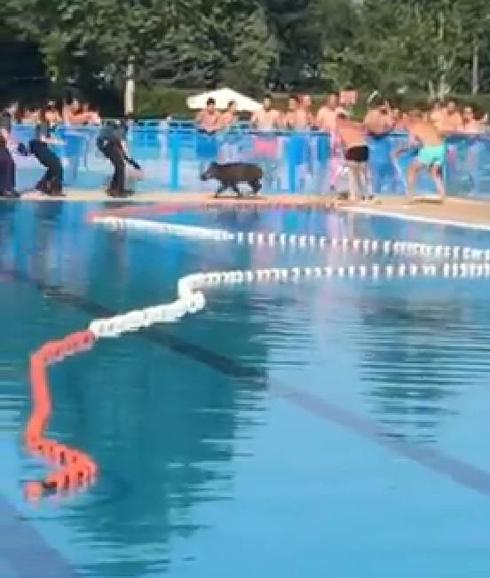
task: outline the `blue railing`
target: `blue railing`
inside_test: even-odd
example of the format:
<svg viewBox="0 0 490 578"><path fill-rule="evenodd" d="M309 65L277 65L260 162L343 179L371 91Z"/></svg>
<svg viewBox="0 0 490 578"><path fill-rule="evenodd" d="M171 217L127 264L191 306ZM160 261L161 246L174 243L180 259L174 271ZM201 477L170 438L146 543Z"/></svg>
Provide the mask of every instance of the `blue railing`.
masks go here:
<svg viewBox="0 0 490 578"><path fill-rule="evenodd" d="M243 125L229 131L210 136L195 129L192 123L149 121L145 124L133 126L127 135L131 152L144 168L145 179L138 184L137 191L209 191L214 190L215 184L201 181L199 177L203 169L212 161L225 162L243 161L260 164L264 169L263 189L268 193L328 193L331 189L346 190L346 176L341 159L333 152L329 137L321 132L293 133L289 132L257 133ZM467 137L460 136L448 138L446 146L445 180L449 194L461 196L490 196L490 136ZM66 185L82 189L96 189L105 187L111 173L110 164L95 147L97 129L92 127L71 128L63 127L55 131L65 144L54 147L63 160ZM393 133L388 136L370 140L370 163L375 193L381 194L405 193L406 188L406 170L414 153L405 154L395 163L392 152L407 141L407 134ZM28 189L39 177L43 170L33 157L17 157L19 189ZM21 125L15 127L14 133L18 140L26 142L33 136L33 127ZM431 180L425 175L421 177L417 187L420 192L433 191Z"/></svg>

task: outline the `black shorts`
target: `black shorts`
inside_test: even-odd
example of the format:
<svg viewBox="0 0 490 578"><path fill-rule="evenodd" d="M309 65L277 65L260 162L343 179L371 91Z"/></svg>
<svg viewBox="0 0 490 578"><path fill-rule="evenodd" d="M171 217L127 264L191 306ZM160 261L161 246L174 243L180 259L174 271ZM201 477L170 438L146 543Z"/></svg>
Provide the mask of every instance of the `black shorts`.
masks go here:
<svg viewBox="0 0 490 578"><path fill-rule="evenodd" d="M355 146L350 148L346 150L345 155L345 159L348 161L363 163L367 162L369 159L369 150L368 146L364 145L365 146Z"/></svg>

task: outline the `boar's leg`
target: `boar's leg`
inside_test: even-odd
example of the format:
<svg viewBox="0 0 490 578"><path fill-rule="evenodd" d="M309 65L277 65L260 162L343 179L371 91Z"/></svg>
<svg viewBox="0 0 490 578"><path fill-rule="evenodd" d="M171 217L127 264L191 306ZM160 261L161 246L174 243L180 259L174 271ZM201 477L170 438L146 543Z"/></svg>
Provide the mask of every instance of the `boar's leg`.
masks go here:
<svg viewBox="0 0 490 578"><path fill-rule="evenodd" d="M226 181L221 181L219 186L216 192L215 197L217 197L227 189L230 187L230 183Z"/></svg>
<svg viewBox="0 0 490 578"><path fill-rule="evenodd" d="M242 194L237 184L238 183L234 183L230 185L232 189L237 195L238 197L242 197Z"/></svg>
<svg viewBox="0 0 490 578"><path fill-rule="evenodd" d="M252 181L251 181L248 183L252 190L255 195L259 192L262 187L261 182L257 179Z"/></svg>

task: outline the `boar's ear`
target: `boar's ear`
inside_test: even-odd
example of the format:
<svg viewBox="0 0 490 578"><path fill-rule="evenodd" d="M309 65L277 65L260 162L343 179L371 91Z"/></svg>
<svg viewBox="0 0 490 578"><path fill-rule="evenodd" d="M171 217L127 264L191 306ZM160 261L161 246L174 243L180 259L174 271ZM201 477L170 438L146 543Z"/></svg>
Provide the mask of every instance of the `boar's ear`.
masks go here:
<svg viewBox="0 0 490 578"><path fill-rule="evenodd" d="M210 166L210 168L214 169L218 167L218 163L215 161L213 161Z"/></svg>

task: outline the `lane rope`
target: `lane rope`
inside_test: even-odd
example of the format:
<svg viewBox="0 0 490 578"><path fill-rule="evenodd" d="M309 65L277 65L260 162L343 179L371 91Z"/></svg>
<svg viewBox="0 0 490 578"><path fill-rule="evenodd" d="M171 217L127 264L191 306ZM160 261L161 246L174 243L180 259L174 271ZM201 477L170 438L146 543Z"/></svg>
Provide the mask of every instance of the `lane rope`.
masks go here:
<svg viewBox="0 0 490 578"><path fill-rule="evenodd" d="M62 493L86 488L96 480L98 467L94 459L86 453L45 437L52 411L48 374L48 366L61 361L68 356L90 350L99 339L114 338L162 323L172 323L203 310L206 304L205 291L210 288L270 282L282 283L318 279L346 278L353 279L397 279L409 277L442 278L490 278L490 250L463 246L437 245L399 240L388 240L353 238L330 238L326 236L247 231L231 232L226 230L168 223L103 214L90 215L89 222L116 232L140 232L145 234L168 235L212 242L230 242L240 245L278 247L286 250L293 248L318 250L333 249L345 253L351 252L372 255L409 257L409 261L396 263L379 262L330 266L318 266L201 272L186 275L177 281L177 298L172 302L130 311L113 317L93 320L86 330L71 334L61 340L48 342L31 355L30 366L32 412L25 430L25 446L31 454L43 458L56 469L42 480L28 482L25 487L26 496L32 500L37 500L49 493Z"/></svg>
<svg viewBox="0 0 490 578"><path fill-rule="evenodd" d="M340 238L315 235L278 233L274 232L247 232L243 231L233 232L226 230L137 219L109 216L96 216L91 219L92 224L103 226L113 231L145 232L145 234L170 235L196 239L219 241L233 241L238 244L253 245L326 249L339 249L345 252L352 251L367 255L372 254L431 257L439 259L444 258L454 260L481 261L490 262L490 249L480 249L466 246L452 245L437 245L399 240L381 240L377 239L344 237Z"/></svg>

